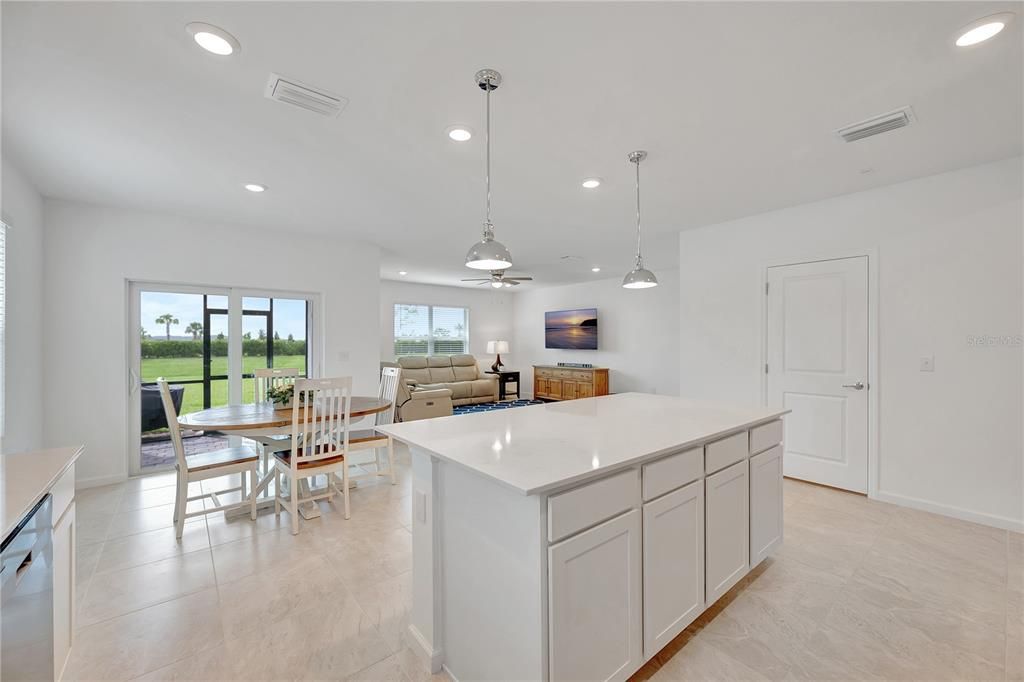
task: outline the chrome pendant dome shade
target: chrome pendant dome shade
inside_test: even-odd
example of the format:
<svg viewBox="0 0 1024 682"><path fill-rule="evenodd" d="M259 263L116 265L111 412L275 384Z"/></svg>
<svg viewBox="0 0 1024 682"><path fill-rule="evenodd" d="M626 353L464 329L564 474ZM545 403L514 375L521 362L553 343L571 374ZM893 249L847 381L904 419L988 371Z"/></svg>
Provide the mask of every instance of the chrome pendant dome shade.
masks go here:
<svg viewBox="0 0 1024 682"><path fill-rule="evenodd" d="M508 248L494 239L493 223L491 221L491 206L490 111L490 95L502 82L501 74L492 69L482 69L475 74L476 84L486 93L486 133L485 137L486 151L486 218L484 224L482 239L471 247L466 255L465 264L469 268L481 270L504 270L512 266L512 259Z"/></svg>
<svg viewBox="0 0 1024 682"><path fill-rule="evenodd" d="M647 157L647 151L632 151L628 156L628 160L636 165L636 205L637 227L637 247L634 268L624 276L622 288L633 289L644 289L658 286L658 282L654 273L644 267L641 249L641 224L640 201L640 185L639 164Z"/></svg>
<svg viewBox="0 0 1024 682"><path fill-rule="evenodd" d="M658 282L654 273L642 267L642 263L638 263L637 266L626 275L623 280L622 287L629 289L643 289L658 286Z"/></svg>
<svg viewBox="0 0 1024 682"><path fill-rule="evenodd" d="M482 270L503 270L511 267L512 263L511 256L507 247L494 239L492 225L485 225L483 239L472 246L466 256L465 265L470 268Z"/></svg>

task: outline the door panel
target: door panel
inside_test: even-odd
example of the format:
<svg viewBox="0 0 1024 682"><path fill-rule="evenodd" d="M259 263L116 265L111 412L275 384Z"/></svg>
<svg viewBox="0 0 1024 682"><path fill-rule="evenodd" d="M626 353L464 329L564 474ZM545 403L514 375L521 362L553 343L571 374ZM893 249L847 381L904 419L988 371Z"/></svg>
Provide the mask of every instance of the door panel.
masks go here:
<svg viewBox="0 0 1024 682"><path fill-rule="evenodd" d="M768 268L767 337L767 404L793 411L785 420L784 471L786 475L858 492L867 491L868 395L868 257L849 258Z"/></svg>
<svg viewBox="0 0 1024 682"><path fill-rule="evenodd" d="M748 459L737 463L715 474L706 477L705 482L706 603L712 604L732 587L746 574L749 566L749 496Z"/></svg>

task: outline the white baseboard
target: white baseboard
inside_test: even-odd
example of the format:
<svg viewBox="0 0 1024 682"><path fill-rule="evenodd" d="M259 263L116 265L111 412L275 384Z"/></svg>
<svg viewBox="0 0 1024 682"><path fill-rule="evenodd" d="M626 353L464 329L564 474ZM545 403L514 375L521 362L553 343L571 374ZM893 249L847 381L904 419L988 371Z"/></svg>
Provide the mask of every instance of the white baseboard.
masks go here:
<svg viewBox="0 0 1024 682"><path fill-rule="evenodd" d="M75 485L76 489L84 489L109 485L126 481L127 475L109 475L89 478L77 478Z"/></svg>
<svg viewBox="0 0 1024 682"><path fill-rule="evenodd" d="M428 666L431 673L435 674L441 671L443 663L443 652L435 649L433 647L413 624L409 624L407 631L407 638L412 648Z"/></svg>
<svg viewBox="0 0 1024 682"><path fill-rule="evenodd" d="M883 491L879 491L871 498L877 500L915 509L934 513L966 521L1022 533L1024 533L1024 520L973 511L916 498Z"/></svg>

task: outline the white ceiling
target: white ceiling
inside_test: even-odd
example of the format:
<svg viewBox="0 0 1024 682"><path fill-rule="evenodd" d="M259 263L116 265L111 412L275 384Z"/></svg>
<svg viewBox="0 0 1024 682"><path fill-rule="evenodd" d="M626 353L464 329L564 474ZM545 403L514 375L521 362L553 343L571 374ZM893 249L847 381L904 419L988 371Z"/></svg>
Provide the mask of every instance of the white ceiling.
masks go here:
<svg viewBox="0 0 1024 682"><path fill-rule="evenodd" d="M800 3L418 3L173 2L89 3L6 3L2 4L4 151L13 155L45 195L269 227L283 233L334 233L376 243L384 249L382 276L394 278L404 268L409 280L450 284L472 274L461 261L478 234L483 215L483 95L472 82L477 68L496 67L506 80L493 97L493 215L498 236L513 252L516 273L532 273L541 285L615 275L630 269L634 243L632 168L625 155L638 147L651 153L642 168L647 261L655 270L677 263L676 231L1019 154L1022 148L1022 2ZM341 117L332 121L265 99L262 92L271 71L340 93L351 100ZM918 118L913 127L849 145L834 137L835 128L909 104ZM974 49L953 48L954 31L974 19L1009 8L1019 16L1003 35ZM191 20L219 25L240 39L240 54L220 59L197 48L183 28ZM454 123L469 124L478 134L467 144L449 142L444 129ZM578 184L587 175L605 178L598 191L584 191ZM262 196L243 191L246 181L270 186Z"/></svg>

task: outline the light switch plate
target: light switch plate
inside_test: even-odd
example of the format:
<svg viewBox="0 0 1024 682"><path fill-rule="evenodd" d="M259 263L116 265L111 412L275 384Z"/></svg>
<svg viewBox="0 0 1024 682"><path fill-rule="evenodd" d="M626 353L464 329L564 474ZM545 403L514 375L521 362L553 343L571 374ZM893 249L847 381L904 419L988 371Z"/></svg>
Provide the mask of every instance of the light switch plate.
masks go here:
<svg viewBox="0 0 1024 682"><path fill-rule="evenodd" d="M920 361L919 370L922 372L934 372L934 356L921 356Z"/></svg>

